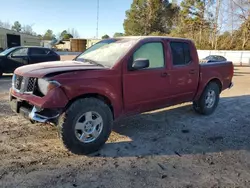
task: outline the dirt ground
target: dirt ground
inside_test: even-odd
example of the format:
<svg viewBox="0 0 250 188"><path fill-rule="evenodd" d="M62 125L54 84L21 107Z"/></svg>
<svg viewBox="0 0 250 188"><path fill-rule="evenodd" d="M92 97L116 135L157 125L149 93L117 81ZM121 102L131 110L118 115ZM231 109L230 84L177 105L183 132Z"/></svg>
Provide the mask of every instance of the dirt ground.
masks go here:
<svg viewBox="0 0 250 188"><path fill-rule="evenodd" d="M188 188L207 187L211 188L234 187L250 187L250 68L240 68L235 68L234 86L231 90L227 90L222 93L218 108L212 116L201 116L194 113L189 103L168 108L134 117L116 122L113 132L107 144L100 151L91 156L80 156L69 153L63 146L57 136L55 128L39 124L34 125L13 113L9 108L7 90L10 85L10 77L6 76L0 80L0 183L0 187L84 187L88 188L151 187L183 187Z"/></svg>

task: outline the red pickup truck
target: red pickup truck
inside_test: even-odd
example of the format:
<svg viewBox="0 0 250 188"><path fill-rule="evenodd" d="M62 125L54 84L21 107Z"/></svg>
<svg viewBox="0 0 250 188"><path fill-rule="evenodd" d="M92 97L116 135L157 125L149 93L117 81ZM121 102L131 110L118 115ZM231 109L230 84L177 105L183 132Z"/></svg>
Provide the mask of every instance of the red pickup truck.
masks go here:
<svg viewBox="0 0 250 188"><path fill-rule="evenodd" d="M137 114L181 103L192 101L194 109L198 113L206 115L212 114L218 105L220 92L232 86L233 68L232 61L218 62L200 65L196 49L192 40L163 37L124 37L122 38L110 39L102 41L78 56L72 61L42 63L24 66L15 70L10 91L10 103L13 110L34 122L49 123L57 126L64 145L73 153L86 154L96 151L106 142L111 132L113 121L121 117Z"/></svg>

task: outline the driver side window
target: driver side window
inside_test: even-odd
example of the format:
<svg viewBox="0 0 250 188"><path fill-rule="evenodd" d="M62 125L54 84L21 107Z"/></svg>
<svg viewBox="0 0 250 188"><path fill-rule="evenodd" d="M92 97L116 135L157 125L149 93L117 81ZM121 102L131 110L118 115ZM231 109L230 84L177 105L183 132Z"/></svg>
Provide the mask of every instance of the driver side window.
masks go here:
<svg viewBox="0 0 250 188"><path fill-rule="evenodd" d="M28 54L28 48L23 48L19 49L15 51L12 53L12 57L21 57L19 56L23 57L21 56L27 56Z"/></svg>
<svg viewBox="0 0 250 188"><path fill-rule="evenodd" d="M164 67L165 63L164 58L164 53L163 46L161 42L151 42L143 45L138 49L137 49L133 55L133 61L140 58L148 59L149 61L149 67L146 69L155 68L160 68Z"/></svg>

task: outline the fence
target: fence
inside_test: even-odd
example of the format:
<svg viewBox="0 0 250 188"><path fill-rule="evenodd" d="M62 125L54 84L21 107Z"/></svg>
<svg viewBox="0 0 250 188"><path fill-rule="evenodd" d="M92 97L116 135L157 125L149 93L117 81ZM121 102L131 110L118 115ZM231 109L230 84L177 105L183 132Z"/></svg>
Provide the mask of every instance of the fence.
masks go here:
<svg viewBox="0 0 250 188"><path fill-rule="evenodd" d="M224 51L206 50L198 50L199 59L205 58L206 56L211 55L221 55L228 59L226 60L232 61L234 65L249 66L250 66L250 51ZM60 55L77 55L81 52L56 52Z"/></svg>

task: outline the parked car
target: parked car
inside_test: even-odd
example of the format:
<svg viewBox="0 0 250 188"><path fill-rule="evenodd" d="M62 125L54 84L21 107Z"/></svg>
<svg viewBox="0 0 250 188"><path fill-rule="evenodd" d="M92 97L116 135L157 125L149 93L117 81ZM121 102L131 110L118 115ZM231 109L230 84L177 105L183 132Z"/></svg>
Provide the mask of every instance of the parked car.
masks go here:
<svg viewBox="0 0 250 188"><path fill-rule="evenodd" d="M225 57L217 55L210 55L206 57L200 61L200 63L204 63L217 62L227 61L227 59Z"/></svg>
<svg viewBox="0 0 250 188"><path fill-rule="evenodd" d="M60 56L58 54L47 48L39 47L15 47L7 49L6 50L0 53L0 76L4 73L13 73L15 69L21 66L26 65L43 62L52 61L58 61L60 60Z"/></svg>
<svg viewBox="0 0 250 188"><path fill-rule="evenodd" d="M111 133L113 122L119 118L137 114L193 100L193 107L195 112L206 115L213 114L218 104L221 91L232 87L233 65L230 61L216 64L199 64L196 48L192 40L162 37L126 37L122 39L116 40L97 49L80 55L74 61L46 63L21 67L15 70L12 83L13 87L10 90L10 105L14 111L35 122L48 123L56 125L64 145L73 153L86 154L97 151L106 141Z"/></svg>

